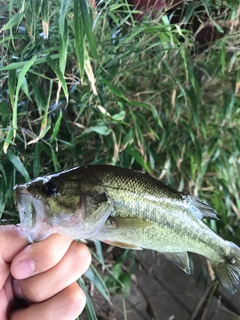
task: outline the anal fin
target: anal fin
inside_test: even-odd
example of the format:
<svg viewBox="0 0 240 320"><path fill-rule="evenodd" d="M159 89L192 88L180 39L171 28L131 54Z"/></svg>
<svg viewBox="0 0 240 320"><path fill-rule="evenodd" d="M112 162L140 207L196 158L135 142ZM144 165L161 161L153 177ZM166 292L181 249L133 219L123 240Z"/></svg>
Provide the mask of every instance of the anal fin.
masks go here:
<svg viewBox="0 0 240 320"><path fill-rule="evenodd" d="M179 267L185 272L190 275L191 271L189 263L189 260L187 252L161 252L165 257Z"/></svg>

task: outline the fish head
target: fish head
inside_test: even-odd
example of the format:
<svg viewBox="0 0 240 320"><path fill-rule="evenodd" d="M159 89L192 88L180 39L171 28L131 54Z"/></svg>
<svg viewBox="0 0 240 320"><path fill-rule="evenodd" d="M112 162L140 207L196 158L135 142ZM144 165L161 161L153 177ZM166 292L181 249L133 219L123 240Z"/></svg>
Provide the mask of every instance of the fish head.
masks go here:
<svg viewBox="0 0 240 320"><path fill-rule="evenodd" d="M14 189L15 196L20 219L20 226L27 234L30 242L41 240L52 233L57 232L67 235L71 234L71 229L77 225L79 229L84 227L83 224L86 210L81 200L80 194L79 181L73 177L70 179L64 179L64 176L59 176L56 174L36 178L27 183L15 186Z"/></svg>
<svg viewBox="0 0 240 320"><path fill-rule="evenodd" d="M112 212L113 208L113 204L103 188L99 186L98 182L87 177L82 177L76 168L54 174L36 178L25 184L15 186L14 191L20 218L20 226L27 235L30 242L40 241L53 233L60 233L74 239L80 239L93 238L103 226L106 220Z"/></svg>

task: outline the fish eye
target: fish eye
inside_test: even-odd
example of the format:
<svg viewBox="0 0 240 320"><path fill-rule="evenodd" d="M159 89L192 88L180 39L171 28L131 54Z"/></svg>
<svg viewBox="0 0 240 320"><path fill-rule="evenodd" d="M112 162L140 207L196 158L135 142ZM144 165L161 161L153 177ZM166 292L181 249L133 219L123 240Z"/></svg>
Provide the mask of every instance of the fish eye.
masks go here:
<svg viewBox="0 0 240 320"><path fill-rule="evenodd" d="M56 195L58 191L58 187L54 182L50 180L50 181L47 182L42 185L42 189L41 190L44 195L48 197L51 197Z"/></svg>

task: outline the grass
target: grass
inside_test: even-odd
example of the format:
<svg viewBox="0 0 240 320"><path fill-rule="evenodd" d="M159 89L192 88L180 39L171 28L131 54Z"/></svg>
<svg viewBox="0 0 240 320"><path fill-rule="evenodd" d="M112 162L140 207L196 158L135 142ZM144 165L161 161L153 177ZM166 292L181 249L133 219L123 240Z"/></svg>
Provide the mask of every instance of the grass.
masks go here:
<svg viewBox="0 0 240 320"><path fill-rule="evenodd" d="M135 21L131 7L123 0L101 2L98 9L89 9L86 1L39 1L33 2L28 0L21 3L17 1L1 1L2 14L0 18L0 46L1 53L0 68L0 216L2 223L16 223L18 219L13 200L13 186L42 174L89 163L106 163L145 170L175 188L206 200L220 213L220 220L207 223L224 238L240 244L239 220L240 216L240 190L239 154L240 150L239 85L240 81L239 26L233 26L216 41L200 47L189 25L194 15L201 19L201 11L207 11L215 27L221 33L224 21L237 21L239 17L239 6L232 2L199 1L188 6L190 10L184 13L181 24L170 24L170 17L164 13L152 20L145 17L143 22ZM220 25L218 15L221 7L225 10ZM94 319L89 301L89 319ZM101 276L96 275L101 283ZM104 285L101 292L106 292Z"/></svg>

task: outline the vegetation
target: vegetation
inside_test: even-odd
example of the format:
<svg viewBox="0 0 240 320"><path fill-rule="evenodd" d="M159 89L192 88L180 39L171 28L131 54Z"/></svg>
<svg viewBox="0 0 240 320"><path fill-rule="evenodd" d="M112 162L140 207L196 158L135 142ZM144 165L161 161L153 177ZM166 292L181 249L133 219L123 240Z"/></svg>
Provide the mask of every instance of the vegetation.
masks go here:
<svg viewBox="0 0 240 320"><path fill-rule="evenodd" d="M134 9L124 0L110 1L100 1L98 8L88 7L87 1L45 1L1 1L0 32L0 215L1 223L16 223L18 219L13 198L13 186L42 174L89 163L105 163L145 170L175 188L206 200L220 213L220 220L209 222L212 228L224 238L229 239L240 245L240 231L238 227L240 215L240 131L240 77L239 6L235 2L209 1L202 0L189 3L179 23L170 23L174 13L163 12L158 16L152 18L145 16L142 21L134 20ZM202 44L198 42L193 31L189 26L194 15L202 22L202 14L206 14L213 27L220 35L219 39ZM87 276L108 299L108 287L112 283L109 278L105 283L93 265ZM93 253L99 263L105 266L100 243L95 243L96 249ZM116 265L114 274L109 268L109 275L114 275L115 283L122 284L124 276ZM87 309L89 319L95 319L94 310L89 299Z"/></svg>

